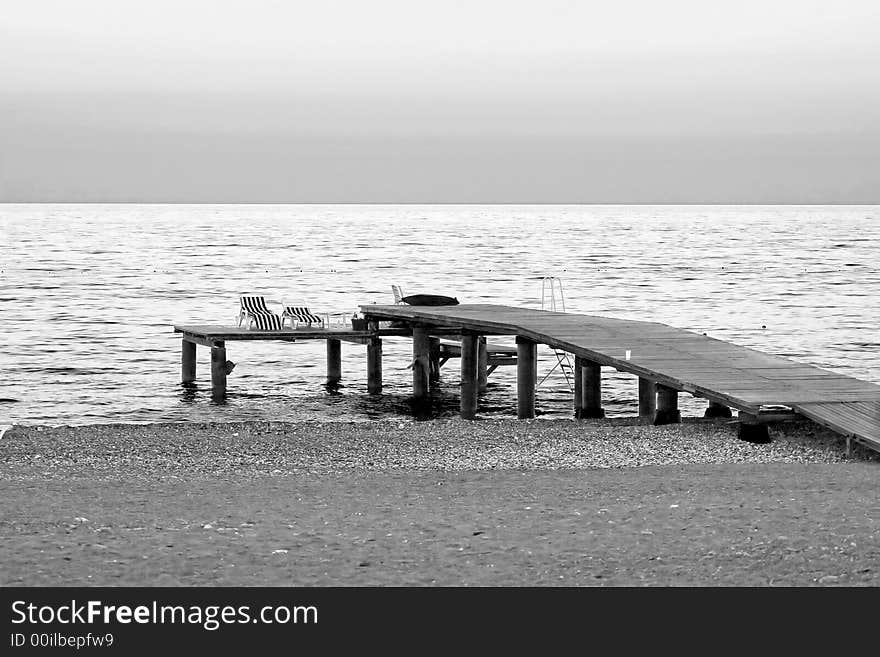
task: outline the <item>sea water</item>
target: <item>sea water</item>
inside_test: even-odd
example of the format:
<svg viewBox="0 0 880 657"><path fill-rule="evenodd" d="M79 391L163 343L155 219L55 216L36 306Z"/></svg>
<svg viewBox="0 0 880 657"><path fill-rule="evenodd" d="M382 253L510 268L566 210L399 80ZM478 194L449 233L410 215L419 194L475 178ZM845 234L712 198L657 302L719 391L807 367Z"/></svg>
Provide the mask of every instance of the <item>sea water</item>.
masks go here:
<svg viewBox="0 0 880 657"><path fill-rule="evenodd" d="M180 336L171 329L176 324L235 324L240 291L259 291L272 301L307 305L317 312L354 312L360 304L393 303L391 284L400 285L404 292L453 295L463 303L493 303L541 309L541 277L554 275L562 281L566 311L662 322L880 384L880 206L262 205L0 204L0 424L65 424L311 419L356 421L409 415L411 343L407 338L384 339L384 393L377 398L366 395L365 346L343 343L343 381L339 389L326 389L324 342L227 342L227 357L235 362L225 403L211 402L208 349L200 348L196 386L180 385ZM537 410L540 417L572 417L571 390L552 349L539 347ZM496 369L479 408L482 417L515 416L515 367ZM636 414L637 379L604 367L603 403L609 417ZM433 399L433 414L442 417L457 413L458 360L443 367L443 380ZM706 402L681 395L683 414L701 415Z"/></svg>

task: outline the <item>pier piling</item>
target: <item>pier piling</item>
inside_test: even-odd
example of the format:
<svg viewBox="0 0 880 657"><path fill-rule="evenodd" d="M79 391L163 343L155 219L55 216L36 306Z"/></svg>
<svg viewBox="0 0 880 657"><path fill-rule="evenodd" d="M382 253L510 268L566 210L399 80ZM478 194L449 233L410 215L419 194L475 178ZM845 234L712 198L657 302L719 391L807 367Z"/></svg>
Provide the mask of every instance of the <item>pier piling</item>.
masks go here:
<svg viewBox="0 0 880 657"><path fill-rule="evenodd" d="M342 376L341 351L341 341L337 339L327 339L326 342L327 386L334 386L338 384Z"/></svg>
<svg viewBox="0 0 880 657"><path fill-rule="evenodd" d="M600 418L605 416L604 410L601 406L601 368L599 364L582 357L576 356L574 372L575 384L575 417L579 419Z"/></svg>
<svg viewBox="0 0 880 657"><path fill-rule="evenodd" d="M516 340L517 348L517 414L519 419L535 418L535 392L537 380L537 343L526 338L518 336Z"/></svg>
<svg viewBox="0 0 880 657"><path fill-rule="evenodd" d="M413 397L418 402L422 402L427 400L429 396L430 345L428 333L426 327L416 326L413 329L412 341L413 339L413 359L412 363L413 381Z"/></svg>
<svg viewBox="0 0 880 657"><path fill-rule="evenodd" d="M440 356L441 346L440 338L434 337L429 337L430 363L430 373L429 378L431 383L439 382L441 377L440 372Z"/></svg>
<svg viewBox="0 0 880 657"><path fill-rule="evenodd" d="M639 416L653 422L656 409L657 396L655 382L645 378L639 377L638 388L638 410Z"/></svg>
<svg viewBox="0 0 880 657"><path fill-rule="evenodd" d="M196 356L197 344L191 341L184 339L182 340L181 363L181 383L190 383L196 380Z"/></svg>
<svg viewBox="0 0 880 657"><path fill-rule="evenodd" d="M374 335L370 337L367 346L367 364L368 394L381 394L383 382L382 379L382 339ZM378 322L370 322L369 327L372 332L378 330Z"/></svg>
<svg viewBox="0 0 880 657"><path fill-rule="evenodd" d="M658 384L656 387L657 392L656 397L657 409L654 418L654 424L656 425L680 423L681 419L678 407L678 391L663 385Z"/></svg>
<svg viewBox="0 0 880 657"><path fill-rule="evenodd" d="M226 397L227 371L226 360L226 350L224 341L215 341L211 347L211 369L212 391L212 399L215 401L223 401Z"/></svg>
<svg viewBox="0 0 880 657"><path fill-rule="evenodd" d="M461 339L461 370L460 413L462 418L470 420L475 419L478 403L478 393L479 389L478 376L478 371L480 336L464 333Z"/></svg>
<svg viewBox="0 0 880 657"><path fill-rule="evenodd" d="M478 391L481 393L486 391L488 387L488 353L487 340L485 336L480 336L478 342L477 377Z"/></svg>

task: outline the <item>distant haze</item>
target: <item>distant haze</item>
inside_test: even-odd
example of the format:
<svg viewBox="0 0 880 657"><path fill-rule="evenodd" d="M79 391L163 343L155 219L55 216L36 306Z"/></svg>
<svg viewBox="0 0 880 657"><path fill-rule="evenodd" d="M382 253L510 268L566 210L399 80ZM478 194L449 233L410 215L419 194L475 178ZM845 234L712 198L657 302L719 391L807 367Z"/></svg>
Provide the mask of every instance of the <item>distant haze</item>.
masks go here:
<svg viewBox="0 0 880 657"><path fill-rule="evenodd" d="M743 0L733 2L623 0L596 2L538 0L405 1L123 0L0 0L0 201L319 202L880 203L880 3L875 1Z"/></svg>

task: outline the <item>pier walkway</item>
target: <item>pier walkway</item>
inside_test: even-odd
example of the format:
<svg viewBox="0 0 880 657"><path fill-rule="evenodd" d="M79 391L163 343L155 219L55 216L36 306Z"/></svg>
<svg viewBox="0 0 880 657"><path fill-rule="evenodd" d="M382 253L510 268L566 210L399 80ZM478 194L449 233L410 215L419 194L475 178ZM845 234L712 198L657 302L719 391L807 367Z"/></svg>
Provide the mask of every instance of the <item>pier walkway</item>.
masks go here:
<svg viewBox="0 0 880 657"><path fill-rule="evenodd" d="M534 417L536 345L540 343L575 355L575 413L580 417L601 417L601 365L639 376L639 413L659 424L678 421L677 394L683 392L710 400L707 415L730 416L730 407L738 409L742 427L760 437L763 422L787 418L799 414L880 451L880 385L860 380L660 323L526 309L500 305L466 304L453 306L361 305L361 310L367 319L402 321L413 325L414 363L425 351L423 335L449 328L462 332L462 416L471 417L476 411L477 400L470 370L479 366L479 339L490 334L517 336L518 416ZM414 390L417 396L423 388L418 378L425 376L414 367Z"/></svg>

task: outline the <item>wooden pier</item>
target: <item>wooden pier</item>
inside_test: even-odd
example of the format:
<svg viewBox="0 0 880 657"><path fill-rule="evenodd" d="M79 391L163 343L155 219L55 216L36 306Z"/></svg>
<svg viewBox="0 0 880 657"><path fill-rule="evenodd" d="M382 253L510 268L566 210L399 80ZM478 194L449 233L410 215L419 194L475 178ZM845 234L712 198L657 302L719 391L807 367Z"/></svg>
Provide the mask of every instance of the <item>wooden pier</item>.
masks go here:
<svg viewBox="0 0 880 657"><path fill-rule="evenodd" d="M880 452L880 386L829 371L659 323L617 319L587 315L533 310L499 305L465 304L453 306L362 305L361 310L368 319L402 321L429 333L448 328L478 338L462 345L462 415L472 416L471 381L478 374L471 369L472 352L465 365L464 349L474 350L481 336L514 335L517 343L517 405L519 418L535 417L536 344L543 344L575 355L575 411L579 417L601 417L601 365L639 376L639 414L657 424L680 421L678 394L684 392L709 400L708 417L730 417L730 408L738 408L741 437L757 441L767 439L766 422L804 416Z"/></svg>
<svg viewBox="0 0 880 657"><path fill-rule="evenodd" d="M441 367L452 358L459 358L461 369L460 411L463 418L475 418L488 375L498 366L517 366L517 415L521 418L535 417L538 343L574 355L574 415L579 418L602 418L601 378L603 365L638 376L638 415L656 424L679 422L678 395L683 392L709 400L706 417L731 417L731 407L738 410L740 437L757 442L769 440L766 423L803 416L848 437L880 452L880 386L875 384L663 324L579 314L532 310L500 305L466 304L450 306L371 305L361 305L368 329L359 331L340 328L269 331L217 326L175 326L174 331L182 334L182 382L195 381L197 344L211 349L212 397L222 399L226 393L226 377L232 365L226 359L226 342L240 340L325 340L327 344L327 382L332 385L341 378L341 341L367 345L367 391L378 395L382 389L382 337L413 337L412 377L415 402L427 400L432 383L439 379ZM492 336L515 337L516 347L500 346L486 340ZM404 323L408 328L380 328L380 320Z"/></svg>
<svg viewBox="0 0 880 657"><path fill-rule="evenodd" d="M196 345L209 348L211 353L212 398L219 402L226 397L227 379L232 364L227 360L226 343L230 341L263 341L267 340L290 342L309 340L325 340L327 347L327 384L333 385L339 382L342 376L341 361L341 341L367 345L367 366L370 383L369 392L376 395L381 392L382 351L381 342L382 336L409 336L412 332L408 329L378 329L378 322L372 322L366 330L350 330L343 328L314 328L271 330L256 330L230 326L188 325L174 326L174 332L182 334L181 369L181 380L185 384L196 380Z"/></svg>
<svg viewBox="0 0 880 657"><path fill-rule="evenodd" d="M182 334L181 380L184 384L196 381L196 350L198 345L210 349L211 361L212 398L219 401L226 397L227 377L232 366L227 359L226 343L233 341L275 341L292 342L312 340L326 340L327 368L327 385L338 384L342 377L341 342L366 345L368 390L369 394L379 394L382 390L382 337L408 337L416 335L412 328L379 328L378 321L374 321L364 330L350 330L346 328L305 328L274 330L257 330L231 326L201 325L174 325L174 332ZM438 329L426 336L430 355L426 371L428 383L439 381L441 367L451 358L461 358L461 335L454 329ZM516 365L515 348L483 343L480 344L479 365L482 369L478 385L479 390L485 390L488 376L498 367ZM423 375L420 368L414 376L414 384L419 385ZM447 339L443 337L458 337L459 341Z"/></svg>

